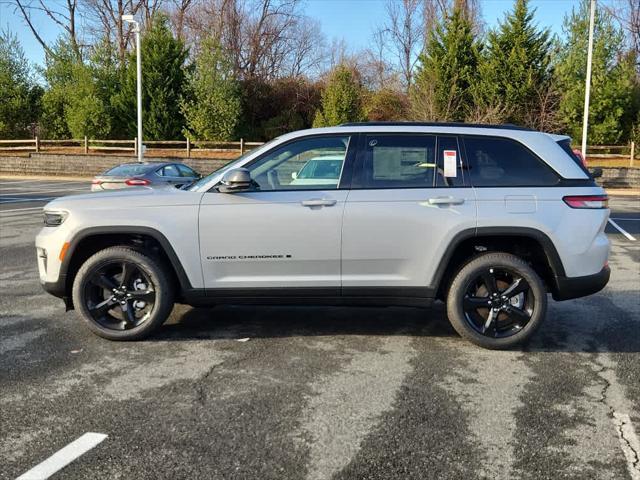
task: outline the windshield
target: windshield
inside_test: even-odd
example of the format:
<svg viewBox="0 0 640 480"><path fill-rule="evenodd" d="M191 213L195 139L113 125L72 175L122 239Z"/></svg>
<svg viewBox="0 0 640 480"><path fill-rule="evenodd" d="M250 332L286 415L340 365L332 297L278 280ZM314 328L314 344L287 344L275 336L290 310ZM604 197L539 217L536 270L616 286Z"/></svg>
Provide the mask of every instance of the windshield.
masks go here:
<svg viewBox="0 0 640 480"><path fill-rule="evenodd" d="M277 137L255 149L247 151L245 153L229 163L213 171L185 188L185 190L193 191L207 184L213 176L218 175L224 171L234 168L249 156L263 151L280 138L281 137Z"/></svg>
<svg viewBox="0 0 640 480"><path fill-rule="evenodd" d="M130 176L141 175L145 174L153 168L155 168L155 165L141 164L123 164L125 165L120 165L113 168L104 173L104 175L115 176Z"/></svg>

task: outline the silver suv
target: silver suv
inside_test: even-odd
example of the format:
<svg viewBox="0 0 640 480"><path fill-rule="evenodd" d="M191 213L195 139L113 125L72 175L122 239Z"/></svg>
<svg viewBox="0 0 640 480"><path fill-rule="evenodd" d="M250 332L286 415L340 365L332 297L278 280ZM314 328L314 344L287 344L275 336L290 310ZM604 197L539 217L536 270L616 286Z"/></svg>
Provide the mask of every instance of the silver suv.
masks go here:
<svg viewBox="0 0 640 480"><path fill-rule="evenodd" d="M460 335L485 348L508 348L529 338L540 325L546 313L548 292L556 301L585 296L603 289L609 278L608 258L610 246L604 231L609 213L606 196L570 148L570 138L508 126L410 123L361 123L287 133L182 190L144 188L66 197L52 201L44 209L45 226L36 238L41 283L47 291L64 299L68 309L75 308L92 332L111 340L131 340L146 337L166 320L175 302L199 306L227 303L377 305L427 306L435 299L446 301L449 320Z"/></svg>

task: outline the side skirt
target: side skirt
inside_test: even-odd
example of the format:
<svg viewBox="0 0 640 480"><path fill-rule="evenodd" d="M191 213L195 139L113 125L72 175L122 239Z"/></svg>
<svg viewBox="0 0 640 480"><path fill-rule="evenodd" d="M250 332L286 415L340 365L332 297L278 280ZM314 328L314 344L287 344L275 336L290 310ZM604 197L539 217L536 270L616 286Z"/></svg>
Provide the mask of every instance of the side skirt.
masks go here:
<svg viewBox="0 0 640 480"><path fill-rule="evenodd" d="M194 289L182 292L182 302L194 306L207 306L223 304L260 305L323 305L346 306L396 306L427 307L431 305L435 297L435 289L419 287L371 287L321 288L292 288L226 289Z"/></svg>

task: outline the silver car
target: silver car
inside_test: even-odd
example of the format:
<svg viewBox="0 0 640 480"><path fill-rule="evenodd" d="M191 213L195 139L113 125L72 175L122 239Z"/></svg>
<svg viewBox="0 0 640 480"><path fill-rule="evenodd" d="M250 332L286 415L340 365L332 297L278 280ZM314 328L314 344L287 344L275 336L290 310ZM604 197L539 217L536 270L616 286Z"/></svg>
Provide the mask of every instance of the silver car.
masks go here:
<svg viewBox="0 0 640 480"><path fill-rule="evenodd" d="M91 191L100 191L133 187L148 186L162 186L171 185L177 188L190 184L201 177L198 173L189 167L181 163L169 162L155 162L153 163L140 163L122 164L117 166L94 178L92 182Z"/></svg>

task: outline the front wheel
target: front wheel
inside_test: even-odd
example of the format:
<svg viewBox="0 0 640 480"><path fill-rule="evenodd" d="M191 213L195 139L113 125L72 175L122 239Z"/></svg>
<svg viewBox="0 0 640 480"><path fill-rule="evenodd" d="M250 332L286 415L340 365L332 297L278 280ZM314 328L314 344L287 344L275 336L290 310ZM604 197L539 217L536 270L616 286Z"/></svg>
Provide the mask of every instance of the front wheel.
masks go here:
<svg viewBox="0 0 640 480"><path fill-rule="evenodd" d="M73 284L73 301L77 312L91 330L99 336L112 340L137 340L147 337L167 319L173 306L173 289L166 270L161 262L133 249L125 247L112 247L100 251L88 259L78 271Z"/></svg>
<svg viewBox="0 0 640 480"><path fill-rule="evenodd" d="M447 312L451 324L460 335L479 346L490 349L505 349L527 341L542 323L546 314L547 298L545 286L535 271L524 261L515 255L504 253L487 253L469 262L457 273L450 287L447 299Z"/></svg>

